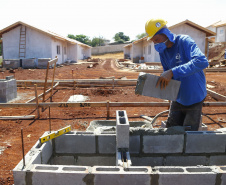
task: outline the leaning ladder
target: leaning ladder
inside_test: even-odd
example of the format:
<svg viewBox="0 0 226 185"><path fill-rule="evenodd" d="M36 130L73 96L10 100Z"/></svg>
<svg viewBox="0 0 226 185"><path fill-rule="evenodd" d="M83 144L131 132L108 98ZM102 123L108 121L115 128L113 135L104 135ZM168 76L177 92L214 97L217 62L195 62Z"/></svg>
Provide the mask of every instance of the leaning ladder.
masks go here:
<svg viewBox="0 0 226 185"><path fill-rule="evenodd" d="M25 58L26 54L26 27L22 25L21 24L20 33L19 48L19 58Z"/></svg>

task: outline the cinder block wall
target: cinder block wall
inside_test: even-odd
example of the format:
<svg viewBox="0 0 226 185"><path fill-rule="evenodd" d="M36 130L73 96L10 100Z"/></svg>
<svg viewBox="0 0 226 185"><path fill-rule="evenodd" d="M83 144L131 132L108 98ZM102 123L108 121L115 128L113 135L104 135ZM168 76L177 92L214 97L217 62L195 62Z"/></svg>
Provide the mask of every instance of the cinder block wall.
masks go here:
<svg viewBox="0 0 226 185"><path fill-rule="evenodd" d="M11 76L7 77L6 76L6 80L0 80L0 103L6 103L11 100L17 97L17 87L16 80Z"/></svg>
<svg viewBox="0 0 226 185"><path fill-rule="evenodd" d="M130 145L129 149L133 167L134 166L177 166L216 165L226 165L226 132L217 131L187 132L181 134L177 133L157 132L153 130L146 131L148 130L142 130L130 132L129 145ZM54 144L54 153L52 163L55 164L63 163L70 164L77 164L76 162L81 156L92 157L97 157L94 163L96 166L103 158L102 165L115 165L115 160L114 158L116 150L116 134L102 134L96 135L92 132L71 132L71 133L63 135L55 139ZM103 162L106 158L107 163ZM65 156L70 156L69 158Z"/></svg>

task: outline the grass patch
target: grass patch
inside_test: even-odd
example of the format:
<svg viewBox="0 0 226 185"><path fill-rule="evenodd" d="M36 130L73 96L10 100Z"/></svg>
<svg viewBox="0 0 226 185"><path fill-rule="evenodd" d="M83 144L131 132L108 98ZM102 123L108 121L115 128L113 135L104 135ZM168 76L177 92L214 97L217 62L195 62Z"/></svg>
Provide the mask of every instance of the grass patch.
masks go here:
<svg viewBox="0 0 226 185"><path fill-rule="evenodd" d="M2 66L2 56L0 56L0 66Z"/></svg>

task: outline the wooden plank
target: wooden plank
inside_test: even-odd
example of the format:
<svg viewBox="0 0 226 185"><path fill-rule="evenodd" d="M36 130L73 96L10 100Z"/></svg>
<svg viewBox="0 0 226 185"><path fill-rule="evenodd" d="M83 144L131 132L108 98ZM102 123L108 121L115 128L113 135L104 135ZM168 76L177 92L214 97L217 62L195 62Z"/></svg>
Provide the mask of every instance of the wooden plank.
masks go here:
<svg viewBox="0 0 226 185"><path fill-rule="evenodd" d="M59 82L58 82L53 86L54 87L49 89L45 92L46 96L49 92L50 93L51 90L56 88L59 84ZM25 103L30 103L35 101L36 99L36 97L35 97L30 100ZM38 98L39 99L41 99L43 97L43 93L39 95ZM35 85L36 85L36 84L35 83Z"/></svg>
<svg viewBox="0 0 226 185"><path fill-rule="evenodd" d="M38 118L40 117L39 105L37 104L39 104L38 100L37 89L37 85L35 83L35 94L36 106Z"/></svg>
<svg viewBox="0 0 226 185"><path fill-rule="evenodd" d="M73 107L81 108L90 107L105 107L106 109L106 102L92 102L78 103L58 102L50 102L52 103L46 102L48 103L39 103L39 107L41 108L56 107L62 108ZM109 105L109 107L153 107L168 107L170 104L167 102L110 102ZM36 108L36 103L0 103L0 108ZM208 107L226 107L226 102L207 102L203 103L203 106Z"/></svg>
<svg viewBox="0 0 226 185"><path fill-rule="evenodd" d="M26 115L24 116L0 116L0 120L22 120L20 119L24 120L33 119L35 118L35 115Z"/></svg>
<svg viewBox="0 0 226 185"><path fill-rule="evenodd" d="M58 59L57 56L55 59L51 60L47 63L49 63L49 67L50 66L57 63Z"/></svg>
<svg viewBox="0 0 226 185"><path fill-rule="evenodd" d="M226 96L220 94L213 91L209 89L207 89L207 93L209 94L215 99L222 101L226 101Z"/></svg>

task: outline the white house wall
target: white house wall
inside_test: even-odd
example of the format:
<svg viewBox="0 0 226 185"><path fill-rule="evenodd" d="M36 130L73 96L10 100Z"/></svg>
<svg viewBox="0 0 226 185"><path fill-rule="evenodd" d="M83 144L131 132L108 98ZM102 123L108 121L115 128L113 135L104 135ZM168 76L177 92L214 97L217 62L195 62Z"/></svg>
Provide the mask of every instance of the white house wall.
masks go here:
<svg viewBox="0 0 226 185"><path fill-rule="evenodd" d="M131 57L130 52L131 46L127 46L129 47L124 47L123 49L124 53L124 57L126 55L128 55L128 57Z"/></svg>
<svg viewBox="0 0 226 185"><path fill-rule="evenodd" d="M67 54L68 60L78 61L77 60L77 44L72 44L68 43L67 46L68 50L67 48Z"/></svg>
<svg viewBox="0 0 226 185"><path fill-rule="evenodd" d="M143 43L143 52L144 62L160 62L159 54L155 49L154 47L154 43L153 42L144 40Z"/></svg>
<svg viewBox="0 0 226 185"><path fill-rule="evenodd" d="M184 25L177 26L176 28L170 29L173 33L177 34L181 34L188 35L195 41L197 45L204 54L205 52L205 41L206 35L205 33L194 28L186 24L182 24Z"/></svg>
<svg viewBox="0 0 226 185"><path fill-rule="evenodd" d="M82 45L84 58L91 57L91 48L87 47L83 47Z"/></svg>
<svg viewBox="0 0 226 185"><path fill-rule="evenodd" d="M51 37L41 32L35 30L28 27L26 27L26 57L24 58L36 58L36 63L38 58L50 58L52 57L51 52Z"/></svg>
<svg viewBox="0 0 226 185"><path fill-rule="evenodd" d="M63 56L62 58L63 52L62 54L63 50L63 46L62 42L58 40L53 38L52 41L52 56L50 57L55 58L57 56L58 57L58 61L57 64L59 64L63 63ZM57 52L57 46L60 46L60 52L58 55Z"/></svg>
<svg viewBox="0 0 226 185"><path fill-rule="evenodd" d="M87 47L81 46L83 45L78 45L77 48L78 56L78 60L82 60L87 57L90 57L91 55L91 49Z"/></svg>
<svg viewBox="0 0 226 185"><path fill-rule="evenodd" d="M217 37L216 35L216 41L214 42L226 42L226 26L221 26L223 27L217 27L217 31L216 33Z"/></svg>
<svg viewBox="0 0 226 185"><path fill-rule="evenodd" d="M138 42L140 43L134 43L133 48L133 58L140 57L144 56L143 55L143 42Z"/></svg>
<svg viewBox="0 0 226 185"><path fill-rule="evenodd" d="M4 59L18 59L19 57L19 45L20 31L20 27L16 27L16 28L8 32L7 32L2 35L3 41L3 53Z"/></svg>

